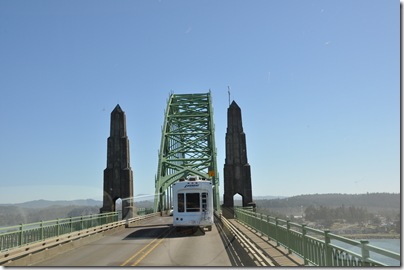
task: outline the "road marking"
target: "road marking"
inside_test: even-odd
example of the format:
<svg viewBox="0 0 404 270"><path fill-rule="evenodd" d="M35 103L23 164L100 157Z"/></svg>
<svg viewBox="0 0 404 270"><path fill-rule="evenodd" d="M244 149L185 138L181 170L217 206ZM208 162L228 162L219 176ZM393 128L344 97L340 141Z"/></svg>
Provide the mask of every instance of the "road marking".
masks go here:
<svg viewBox="0 0 404 270"><path fill-rule="evenodd" d="M167 235L165 236L158 241L155 245L146 252L144 253L142 257L139 258L136 262L131 265L134 266L135 266L140 262L153 250L162 242Z"/></svg>
<svg viewBox="0 0 404 270"><path fill-rule="evenodd" d="M174 227L173 227L161 238L160 238L164 233L164 232L162 233L156 238L150 242L140 250L132 256L122 264L119 266L124 266L126 265L135 258L146 249L151 245L158 240L159 240L151 249L144 253L142 257L135 262L132 266L135 266L145 257L156 247L162 242L162 240L170 234Z"/></svg>

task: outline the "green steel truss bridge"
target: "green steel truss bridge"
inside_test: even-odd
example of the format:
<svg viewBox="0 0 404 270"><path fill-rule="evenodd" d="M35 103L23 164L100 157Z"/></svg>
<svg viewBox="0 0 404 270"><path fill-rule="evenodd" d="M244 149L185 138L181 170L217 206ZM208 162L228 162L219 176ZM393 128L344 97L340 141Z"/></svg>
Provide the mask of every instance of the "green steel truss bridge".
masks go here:
<svg viewBox="0 0 404 270"><path fill-rule="evenodd" d="M155 211L170 208L172 196L171 185L179 179L191 175L196 175L212 180L214 187L214 208L220 211L219 194L219 180L217 172L216 154L211 96L211 92L204 94L192 94L170 95L166 110L159 157L158 170L155 181L156 194L154 213L145 214L147 209L136 208L137 216L121 220L117 211L77 217L73 217L5 227L0 227L0 266L41 266L41 261L51 259L44 266L174 266L182 265L189 266L206 266L212 262L211 266L310 266L333 267L401 266L401 253L387 250L371 244L366 240L359 241L334 234L329 230L321 230L257 212L253 207L235 207L235 217L228 219L223 215L216 215L218 223L210 233L209 237L187 237L187 233L178 238L171 223L170 217L162 217ZM199 254L209 249L207 256L184 256L184 250L191 250ZM168 235L174 235L182 249L173 248ZM231 250L232 254L227 254L227 250ZM71 251L67 257L65 251ZM195 259L203 259L196 263ZM128 249L128 242L132 247ZM144 229L145 223L149 225Z"/></svg>
<svg viewBox="0 0 404 270"><path fill-rule="evenodd" d="M217 161L213 115L212 100L210 90L209 93L193 94L171 94L168 100L165 115L159 156L157 173L155 181L155 192L156 196L154 205L155 211L160 211L165 210L171 207L172 189L172 184L181 178L185 178L189 175L197 175L212 181L214 196L213 201L215 210L219 210L220 205L219 192L219 179L217 169Z"/></svg>

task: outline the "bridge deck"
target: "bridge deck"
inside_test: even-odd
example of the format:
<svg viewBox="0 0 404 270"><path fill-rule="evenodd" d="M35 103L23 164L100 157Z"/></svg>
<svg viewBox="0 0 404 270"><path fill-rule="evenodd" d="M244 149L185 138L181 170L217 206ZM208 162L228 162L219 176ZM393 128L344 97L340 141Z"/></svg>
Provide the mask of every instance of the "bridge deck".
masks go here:
<svg viewBox="0 0 404 270"><path fill-rule="evenodd" d="M280 246L276 246L276 242L270 240L265 236L251 228L239 223L236 219L229 219L229 221L241 231L245 235L259 247L263 251L267 254L269 258L273 261L275 265L280 266L303 266L304 264L303 259L293 254L288 254L288 250Z"/></svg>

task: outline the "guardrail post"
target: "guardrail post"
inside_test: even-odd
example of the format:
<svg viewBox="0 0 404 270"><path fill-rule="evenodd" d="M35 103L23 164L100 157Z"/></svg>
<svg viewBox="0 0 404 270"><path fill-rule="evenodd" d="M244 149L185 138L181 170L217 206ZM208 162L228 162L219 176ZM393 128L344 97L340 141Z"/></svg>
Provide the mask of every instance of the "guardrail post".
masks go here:
<svg viewBox="0 0 404 270"><path fill-rule="evenodd" d="M59 217L57 220L57 236L61 235L60 234L60 226Z"/></svg>
<svg viewBox="0 0 404 270"><path fill-rule="evenodd" d="M325 230L324 232L325 240L325 266L332 266L332 248L328 245L332 242L331 241L329 234L330 232L329 230Z"/></svg>
<svg viewBox="0 0 404 270"><path fill-rule="evenodd" d="M259 213L260 215L259 225L260 229L260 233L263 234L263 216L262 218L263 214L261 213Z"/></svg>
<svg viewBox="0 0 404 270"><path fill-rule="evenodd" d="M361 250L363 265L361 266L370 266L369 262L367 262L368 258L370 257L369 250L367 248L367 244L370 242L366 240L362 240L360 241L361 245Z"/></svg>
<svg viewBox="0 0 404 270"><path fill-rule="evenodd" d="M258 233L258 213L254 212L254 228Z"/></svg>
<svg viewBox="0 0 404 270"><path fill-rule="evenodd" d="M308 264L306 246L307 246L306 239L307 230L306 228L307 224L302 224L302 250L304 262L304 265L306 265Z"/></svg>
<svg viewBox="0 0 404 270"><path fill-rule="evenodd" d="M266 232L268 239L269 241L270 239L269 235L270 233L269 218L269 215L266 215Z"/></svg>
<svg viewBox="0 0 404 270"><path fill-rule="evenodd" d="M44 240L44 233L43 226L43 222L41 219L40 226L40 231L41 237L40 235L41 238L39 239Z"/></svg>
<svg viewBox="0 0 404 270"><path fill-rule="evenodd" d="M19 238L18 245L21 246L22 246L24 242L23 239L23 224L20 224L20 229Z"/></svg>
<svg viewBox="0 0 404 270"><path fill-rule="evenodd" d="M278 246L280 246L278 232L278 228L279 224L278 217L275 217L275 223L276 225L275 230L275 234L277 245Z"/></svg>
<svg viewBox="0 0 404 270"><path fill-rule="evenodd" d="M80 230L83 230L83 216L81 216L80 221Z"/></svg>
<svg viewBox="0 0 404 270"><path fill-rule="evenodd" d="M291 254L292 252L291 248L290 247L290 220L287 220L287 239L288 253Z"/></svg>
<svg viewBox="0 0 404 270"><path fill-rule="evenodd" d="M73 230L72 217L70 217L70 234Z"/></svg>
<svg viewBox="0 0 404 270"><path fill-rule="evenodd" d="M250 221L248 225L252 228L253 228L254 220L255 222L254 218L255 214L252 212L248 212L249 218Z"/></svg>

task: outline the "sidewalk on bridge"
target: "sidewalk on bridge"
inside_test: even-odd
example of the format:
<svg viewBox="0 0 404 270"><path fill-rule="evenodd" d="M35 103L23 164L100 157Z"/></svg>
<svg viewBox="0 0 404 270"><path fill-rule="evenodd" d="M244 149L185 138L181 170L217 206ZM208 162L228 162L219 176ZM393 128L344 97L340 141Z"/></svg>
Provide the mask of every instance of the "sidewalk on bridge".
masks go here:
<svg viewBox="0 0 404 270"><path fill-rule="evenodd" d="M235 219L229 219L229 221L241 231L245 235L253 242L255 243L258 248L265 252L270 259L278 266L304 266L304 262L302 258L296 255L288 253L288 250L281 246L277 246L275 241L268 240L268 238L255 230L242 224Z"/></svg>

